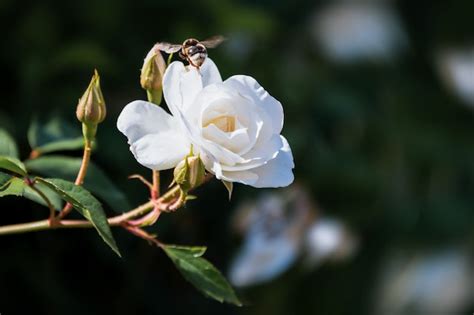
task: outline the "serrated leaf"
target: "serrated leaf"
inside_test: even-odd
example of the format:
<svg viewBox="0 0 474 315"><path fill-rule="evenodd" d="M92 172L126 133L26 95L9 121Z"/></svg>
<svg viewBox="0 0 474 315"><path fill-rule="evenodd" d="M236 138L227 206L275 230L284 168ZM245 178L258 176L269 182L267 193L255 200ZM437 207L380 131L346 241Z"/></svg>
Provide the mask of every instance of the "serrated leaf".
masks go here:
<svg viewBox="0 0 474 315"><path fill-rule="evenodd" d="M54 208L59 211L63 208L63 204L62 200L58 194L53 190L47 186L40 182L35 183L35 188L41 191L46 197ZM35 191L27 185L25 185L22 196L41 205L48 207L48 206L44 199Z"/></svg>
<svg viewBox="0 0 474 315"><path fill-rule="evenodd" d="M0 129L0 156L6 156L10 157L17 158L19 157L18 150L16 143L12 136L5 130L4 129Z"/></svg>
<svg viewBox="0 0 474 315"><path fill-rule="evenodd" d="M95 227L101 237L112 249L120 258L121 256L112 233L105 214L99 201L88 191L84 188L66 180L58 179L44 179L38 178L37 181L43 183L58 193L64 201L71 203L74 208Z"/></svg>
<svg viewBox="0 0 474 315"><path fill-rule="evenodd" d="M130 209L130 205L125 194L121 191L117 187L98 166L90 162L83 186L107 203L111 208L118 212L122 212ZM45 176L65 179L70 181L74 181L81 166L81 159L77 158L55 155L50 155L31 160L25 162L26 168L30 171Z"/></svg>
<svg viewBox="0 0 474 315"><path fill-rule="evenodd" d="M19 160L15 158L11 157L4 156L0 156L0 169L2 169L7 170L22 176L27 176L26 168L25 167L23 163Z"/></svg>
<svg viewBox="0 0 474 315"><path fill-rule="evenodd" d="M0 197L9 196L11 195L23 197L42 205L48 207L46 202L38 193L25 183L26 182L22 179L5 174L0 172ZM62 200L56 192L52 190L48 187L41 183L36 183L35 188L41 191L48 199L56 210L61 210L63 205Z"/></svg>
<svg viewBox="0 0 474 315"><path fill-rule="evenodd" d="M226 302L240 306L242 305L231 286L219 271L208 261L201 257L206 251L206 247L190 247L170 245L164 245L162 248L184 277L200 291L209 297L221 302Z"/></svg>
<svg viewBox="0 0 474 315"><path fill-rule="evenodd" d="M66 122L57 117L55 117L41 125L37 119L32 122L28 131L28 140L32 149L41 154L57 151L82 149L83 145L83 137L79 129L76 129Z"/></svg>

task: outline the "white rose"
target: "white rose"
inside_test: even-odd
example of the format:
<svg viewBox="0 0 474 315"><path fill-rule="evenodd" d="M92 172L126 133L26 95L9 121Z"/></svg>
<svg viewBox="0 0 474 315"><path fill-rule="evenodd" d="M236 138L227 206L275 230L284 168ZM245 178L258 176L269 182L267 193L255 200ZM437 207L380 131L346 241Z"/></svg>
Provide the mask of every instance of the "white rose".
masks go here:
<svg viewBox="0 0 474 315"><path fill-rule="evenodd" d="M283 125L283 111L281 103L271 96L252 77L241 75L233 76L223 82L217 68L211 59L208 58L199 70L193 67L186 67L180 62L173 62L166 70L163 81L163 92L172 116L156 105L143 101L135 101L127 105L121 113L117 124L120 131L128 137L131 151L139 163L154 170L162 170L175 167L190 151L191 145L195 154L199 154L207 170L215 175L218 179L233 182L237 182L257 187L282 187L291 184L294 178L292 171L294 165L291 150L286 139L280 135Z"/></svg>

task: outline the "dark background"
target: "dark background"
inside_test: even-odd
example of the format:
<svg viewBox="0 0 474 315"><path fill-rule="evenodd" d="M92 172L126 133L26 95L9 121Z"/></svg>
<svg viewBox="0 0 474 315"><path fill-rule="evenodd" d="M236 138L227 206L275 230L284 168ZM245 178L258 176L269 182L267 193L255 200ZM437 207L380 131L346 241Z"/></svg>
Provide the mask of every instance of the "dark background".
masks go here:
<svg viewBox="0 0 474 315"><path fill-rule="evenodd" d="M47 117L57 113L75 124L75 107L95 67L100 71L108 112L107 120L100 126L97 149L93 158L127 194L133 205L148 199L146 188L137 182L126 180L129 173L149 174L137 164L128 150L126 140L115 128L116 117L126 103L147 97L139 85L139 71L146 53L157 40L179 42L188 37L202 38L223 33L229 41L210 53L224 78L240 73L253 76L285 106L285 126L283 132L291 145L295 159L295 177L327 213L339 217L356 231L362 241L359 251L351 261L336 265L326 265L308 274L296 266L270 283L238 291L249 306L241 308L221 304L205 298L184 280L161 251L121 230L114 230L124 258L119 260L91 230L54 231L0 237L0 311L1 315L20 314L365 314L372 312L376 273L384 256L393 249L418 251L453 246L472 248L474 241L474 120L472 109L447 90L440 79L433 58L438 47L473 44L474 1L393 1L393 6L400 18L409 42L408 47L394 60L382 63L369 60L350 64L336 63L322 54L312 35L312 20L325 1L173 1L26 1L0 0L1 45L0 54L1 83L0 124L16 137L24 159L30 154L25 132L33 116ZM198 190L199 199L173 215L164 215L152 229L163 242L209 246L207 258L222 270L226 271L240 240L230 232L229 219L241 199L258 195L258 190L236 184L233 201L229 202L224 187L215 181ZM48 211L26 200L10 197L0 201L0 224L6 224L44 218ZM470 315L474 307L472 302L463 312Z"/></svg>

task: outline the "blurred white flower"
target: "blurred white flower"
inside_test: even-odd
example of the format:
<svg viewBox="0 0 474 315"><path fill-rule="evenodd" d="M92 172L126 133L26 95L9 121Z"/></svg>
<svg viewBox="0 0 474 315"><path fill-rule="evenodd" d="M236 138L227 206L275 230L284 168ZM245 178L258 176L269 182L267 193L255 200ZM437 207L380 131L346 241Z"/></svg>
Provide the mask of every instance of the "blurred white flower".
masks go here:
<svg viewBox="0 0 474 315"><path fill-rule="evenodd" d="M281 187L290 185L293 180L292 170L294 166L292 152L286 139L280 135L283 125L283 109L281 103L271 96L252 77L241 75L233 76L223 82L217 68L211 59L207 58L199 70L194 67L187 67L181 62L174 62L167 68L163 80L163 93L172 115L167 114L162 108L144 101L134 101L125 107L118 120L118 129L128 137L130 148L138 162L151 169L162 170L174 167L190 152L191 144L195 154L200 156L207 170L212 173L219 179L231 182L237 182L257 187Z"/></svg>
<svg viewBox="0 0 474 315"><path fill-rule="evenodd" d="M229 277L230 281L236 286L248 286L271 280L285 271L292 266L299 256L304 234L307 226L312 220L312 213L310 206L305 199L301 199L300 191L290 188L290 193L283 196L279 194L265 194L252 206L246 205L237 212L237 221L235 225L239 231L245 233L245 237L243 245L236 256L231 266Z"/></svg>
<svg viewBox="0 0 474 315"><path fill-rule="evenodd" d="M345 2L333 2L322 9L315 17L313 23L313 32L321 50L327 57L338 62L352 62L372 59L385 61L392 58L400 52L407 44L407 40L398 18L391 8L387 4L383 4L379 1L369 2Z"/></svg>
<svg viewBox="0 0 474 315"><path fill-rule="evenodd" d="M246 203L238 210L234 219L233 226L239 233L244 234L244 241L233 262L229 274L229 279L236 286L249 286L272 280L287 270L304 254L307 267L315 267L324 261L348 258L354 251L356 243L344 224L335 219L316 219L316 211L308 196L304 190L297 186L286 190L281 194L266 194L253 203Z"/></svg>
<svg viewBox="0 0 474 315"><path fill-rule="evenodd" d="M413 254L402 252L390 255L383 266L376 295L374 298L375 304L374 314L462 314L473 301L474 283L474 266L472 260L467 251L457 248L452 248L424 254Z"/></svg>
<svg viewBox="0 0 474 315"><path fill-rule="evenodd" d="M330 218L322 218L318 220L308 229L306 237L306 264L309 266L316 266L327 260L342 260L351 256L355 251L358 243L355 237L341 221Z"/></svg>
<svg viewBox="0 0 474 315"><path fill-rule="evenodd" d="M468 104L474 107L474 45L473 47L461 49L445 49L436 56L436 62L442 79L446 86L462 100Z"/></svg>

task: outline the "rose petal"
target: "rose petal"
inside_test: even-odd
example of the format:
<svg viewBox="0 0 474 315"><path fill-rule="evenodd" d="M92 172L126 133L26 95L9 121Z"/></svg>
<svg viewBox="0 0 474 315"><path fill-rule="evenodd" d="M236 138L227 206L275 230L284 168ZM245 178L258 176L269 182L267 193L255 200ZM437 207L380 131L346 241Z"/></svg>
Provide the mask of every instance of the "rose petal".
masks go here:
<svg viewBox="0 0 474 315"><path fill-rule="evenodd" d="M206 58L205 62L202 65L199 70L202 76L202 81L203 87L205 87L211 84L216 83L221 83L222 79L218 69L214 62L209 58Z"/></svg>
<svg viewBox="0 0 474 315"><path fill-rule="evenodd" d="M274 135L263 145L254 147L250 152L242 156L244 160L240 163L235 165L222 165L222 169L225 171L236 171L251 170L260 167L277 156L284 145L281 135Z"/></svg>
<svg viewBox="0 0 474 315"><path fill-rule="evenodd" d="M178 61L175 61L168 66L163 78L163 93L168 107L173 115L176 116L178 111L184 111L193 102L197 95L202 89L202 82L201 77L194 67L185 67L183 63Z"/></svg>
<svg viewBox="0 0 474 315"><path fill-rule="evenodd" d="M248 185L252 185L258 180L258 176L254 173L249 171L243 171L229 172L223 171L220 164L218 163L214 163L211 172L214 173L217 179L232 182L236 182Z"/></svg>
<svg viewBox="0 0 474 315"><path fill-rule="evenodd" d="M190 108L200 91L206 86L210 84L223 82L222 81L220 74L214 62L208 57L200 69L190 66L185 66L182 62L176 61L170 64L166 70L163 79L163 91L166 102L171 112L176 116L176 111L179 110L186 113Z"/></svg>
<svg viewBox="0 0 474 315"><path fill-rule="evenodd" d="M252 99L254 103L264 109L270 118L273 126L273 134L278 134L282 131L284 117L281 103L273 97L252 77L243 75L235 75L224 81L224 85L228 86L236 90L241 94Z"/></svg>
<svg viewBox="0 0 474 315"><path fill-rule="evenodd" d="M211 124L204 128L203 129L203 136L207 139L216 143L230 150L235 153L239 153L240 150L247 145L249 141L249 137L246 128L238 129L232 132L225 132L220 129L214 124Z"/></svg>
<svg viewBox="0 0 474 315"><path fill-rule="evenodd" d="M294 178L292 170L294 166L293 158L291 150L287 141L283 136L281 136L283 145L275 159L269 161L264 165L258 168L252 169L252 172L258 175L258 180L254 183L249 185L259 188L284 187L289 185L293 182Z"/></svg>
<svg viewBox="0 0 474 315"><path fill-rule="evenodd" d="M123 110L118 119L117 124L118 129L127 137L130 145L130 149L139 163L149 168L157 170L162 170L171 168L177 165L185 155L189 153L190 144L179 127L180 125L175 118L156 105L143 101L134 101L127 105Z"/></svg>

